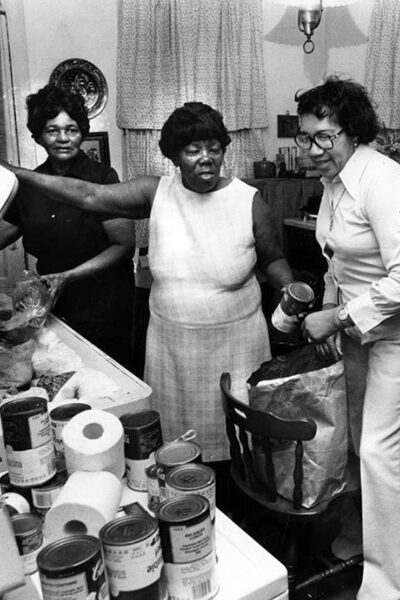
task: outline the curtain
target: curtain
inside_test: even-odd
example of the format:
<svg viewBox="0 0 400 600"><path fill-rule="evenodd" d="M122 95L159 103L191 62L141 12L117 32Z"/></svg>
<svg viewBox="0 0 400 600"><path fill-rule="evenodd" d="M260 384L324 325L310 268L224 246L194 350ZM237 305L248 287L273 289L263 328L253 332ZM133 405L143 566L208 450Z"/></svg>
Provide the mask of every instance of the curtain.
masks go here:
<svg viewBox="0 0 400 600"><path fill-rule="evenodd" d="M226 153L223 173L244 177L253 175L253 162L265 154L263 130L267 126L262 34L262 0L122 0L119 11L117 85L117 125L125 131L125 140L127 175L133 177L142 174L168 174L174 170L172 163L162 157L158 144L161 126L171 112L186 101L203 101L221 112L232 139ZM138 246L147 245L146 224L137 225Z"/></svg>
<svg viewBox="0 0 400 600"><path fill-rule="evenodd" d="M367 52L366 86L377 107L377 112L387 128L396 129L400 127L400 2L396 0L375 0L371 19Z"/></svg>

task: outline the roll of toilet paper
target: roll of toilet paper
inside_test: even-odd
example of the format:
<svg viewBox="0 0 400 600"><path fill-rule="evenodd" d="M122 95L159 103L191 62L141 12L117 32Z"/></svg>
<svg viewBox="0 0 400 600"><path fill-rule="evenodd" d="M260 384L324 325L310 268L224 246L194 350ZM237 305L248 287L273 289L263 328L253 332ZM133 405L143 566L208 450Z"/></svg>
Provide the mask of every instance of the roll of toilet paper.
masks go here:
<svg viewBox="0 0 400 600"><path fill-rule="evenodd" d="M15 194L18 188L18 181L15 175L9 170L0 165L0 219L6 211L8 206Z"/></svg>
<svg viewBox="0 0 400 600"><path fill-rule="evenodd" d="M99 409L90 409L75 415L64 427L62 433L64 445L65 460L68 473L70 474L76 471L109 471L121 479L125 471L124 448L124 433L122 423L115 415Z"/></svg>
<svg viewBox="0 0 400 600"><path fill-rule="evenodd" d="M97 536L99 531L104 524L116 517L122 495L122 485L120 480L114 475L106 471L89 472L76 471L70 475L45 517L44 532L46 543L60 539L69 535L85 534Z"/></svg>

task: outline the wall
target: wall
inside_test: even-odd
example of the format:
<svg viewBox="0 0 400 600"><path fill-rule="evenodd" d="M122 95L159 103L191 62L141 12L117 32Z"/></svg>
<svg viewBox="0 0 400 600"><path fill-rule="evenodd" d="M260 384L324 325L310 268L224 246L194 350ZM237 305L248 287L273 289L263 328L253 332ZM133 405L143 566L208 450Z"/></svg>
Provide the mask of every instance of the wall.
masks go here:
<svg viewBox="0 0 400 600"><path fill-rule="evenodd" d="M122 135L116 124L116 59L118 0L4 0L9 22L22 165L35 166L42 158L41 152L31 139L25 125L24 101L27 94L36 90L47 82L52 70L61 62L69 58L82 58L94 63L103 73L108 84L109 95L107 105L101 114L90 121L92 131L109 131L111 162L123 177ZM294 93L299 89L307 89L319 83L324 73L334 71L344 73L363 83L365 71L366 45L373 0L361 0L350 6L324 9L321 23L314 35L315 51L310 56L303 53L302 46L305 36L297 29L297 10L293 7L286 7L269 0L263 0L264 24L264 51L267 101L270 126L265 137L269 159L273 159L279 146L293 145L292 139L276 137L276 114L295 113Z"/></svg>
<svg viewBox="0 0 400 600"><path fill-rule="evenodd" d="M293 7L286 7L269 0L263 0L264 26L264 54L268 115L270 124L265 139L269 159L273 160L279 146L294 146L292 139L277 138L276 116L288 112L295 114L297 106L293 96L297 90L310 88L321 83L324 74L336 72L348 76L364 84L368 30L372 12L373 0L361 0L351 5L324 9L320 25L315 31L313 38L315 49L312 54L307 55L303 52L302 45L306 38L297 28L297 9Z"/></svg>
<svg viewBox="0 0 400 600"><path fill-rule="evenodd" d="M96 65L104 75L108 85L108 99L105 108L98 116L91 119L91 131L108 131L112 164L122 177L123 173L122 164L121 132L116 126L116 61L118 0L4 0L9 26L15 95L16 99L21 157L21 163L25 166L34 166L45 158L45 152L33 142L26 127L26 112L24 106L26 96L46 84L54 68L64 60L72 58L81 58L89 61Z"/></svg>

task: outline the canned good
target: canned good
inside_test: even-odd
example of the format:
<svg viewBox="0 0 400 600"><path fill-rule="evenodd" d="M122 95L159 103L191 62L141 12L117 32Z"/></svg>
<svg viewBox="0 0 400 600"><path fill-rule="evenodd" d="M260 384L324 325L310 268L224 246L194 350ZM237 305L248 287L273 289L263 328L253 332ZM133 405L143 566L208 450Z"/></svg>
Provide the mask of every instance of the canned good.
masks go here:
<svg viewBox="0 0 400 600"><path fill-rule="evenodd" d="M39 516L32 513L15 514L10 518L19 552L22 559L25 575L29 575L33 573L37 570L37 557L43 543L42 520Z"/></svg>
<svg viewBox="0 0 400 600"><path fill-rule="evenodd" d="M201 495L187 495L176 498L171 498L162 502L155 511L158 519L162 550L164 559L164 573L169 596L175 600L210 600L218 593L218 582L216 570L216 557L213 530L210 515L209 501Z"/></svg>
<svg viewBox="0 0 400 600"><path fill-rule="evenodd" d="M156 464L152 464L145 471L146 475L147 491L147 502L148 508L153 512L160 502L159 492L158 473L157 475L158 468Z"/></svg>
<svg viewBox="0 0 400 600"><path fill-rule="evenodd" d="M100 542L96 537L89 535L72 535L46 545L38 554L37 561L42 592L43 600L55 600L61 598L68 600L85 600L92 598L99 600L109 600L109 593L101 550Z"/></svg>
<svg viewBox="0 0 400 600"><path fill-rule="evenodd" d="M4 442L10 483L18 487L28 487L46 482L53 477L56 471L55 456L46 399L35 397L27 397L8 402L0 408L0 415L3 428Z"/></svg>
<svg viewBox="0 0 400 600"><path fill-rule="evenodd" d="M271 319L272 325L281 332L288 333L295 331L298 326L298 315L309 311L310 305L314 300L314 293L312 289L307 283L296 281L289 284L282 297L280 302L273 313Z"/></svg>
<svg viewBox="0 0 400 600"><path fill-rule="evenodd" d="M191 463L174 468L167 473L165 480L165 489L167 498L177 497L188 494L199 494L207 499L210 505L210 514L212 522L215 523L216 504L215 473L213 469L207 465Z"/></svg>
<svg viewBox="0 0 400 600"><path fill-rule="evenodd" d="M57 469L62 472L66 467L64 449L64 445L62 437L62 432L66 424L70 421L72 417L81 412L91 409L91 406L84 403L75 402L56 407L50 411L50 418L53 437Z"/></svg>
<svg viewBox="0 0 400 600"><path fill-rule="evenodd" d="M140 507L140 510L128 516L115 519L102 527L99 533L110 589L111 598L121 600L129 597L129 600L138 600L142 598L149 600L162 600L163 596L161 580L161 571L163 564L159 532L156 520Z"/></svg>
<svg viewBox="0 0 400 600"><path fill-rule="evenodd" d="M12 516L16 514L26 513L30 513L30 505L26 498L20 494L13 492L6 492L0 496L0 505L4 505L9 515Z"/></svg>
<svg viewBox="0 0 400 600"><path fill-rule="evenodd" d="M196 443L192 441L186 441L180 440L167 443L160 447L155 454L155 461L158 468L157 472L159 487L159 493L160 501L166 500L165 483L165 478L167 473L174 467L189 463L201 463L201 447Z"/></svg>
<svg viewBox="0 0 400 600"><path fill-rule="evenodd" d="M32 499L33 504L37 511L43 515L50 509L54 501L60 492L67 480L68 476L66 471L59 471L51 480L40 486L35 487L31 487Z"/></svg>
<svg viewBox="0 0 400 600"><path fill-rule="evenodd" d="M10 483L9 472L4 472L0 477L0 485L1 493L5 493L14 492L19 494L23 496L28 502L31 508L33 506L31 490L30 488L24 488L18 487Z"/></svg>
<svg viewBox="0 0 400 600"><path fill-rule="evenodd" d="M145 491L147 486L145 470L154 462L155 451L163 444L160 420L160 416L157 411L149 409L144 409L123 414L120 419L124 429L124 450L126 471L127 485L132 489L139 491Z"/></svg>

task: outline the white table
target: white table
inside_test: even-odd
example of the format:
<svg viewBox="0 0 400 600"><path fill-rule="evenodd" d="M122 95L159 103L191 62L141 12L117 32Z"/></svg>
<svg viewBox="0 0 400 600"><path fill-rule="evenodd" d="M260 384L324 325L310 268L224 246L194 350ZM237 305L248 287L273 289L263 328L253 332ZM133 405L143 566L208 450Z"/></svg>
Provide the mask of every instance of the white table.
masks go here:
<svg viewBox="0 0 400 600"><path fill-rule="evenodd" d="M220 588L215 600L288 600L287 569L275 558L241 529L221 511L217 509L216 514L216 548L218 559L218 573ZM20 588L6 595L4 600L41 600L40 586L38 572L28 578L26 588ZM147 508L147 493L136 492L124 486L121 506L136 502Z"/></svg>

